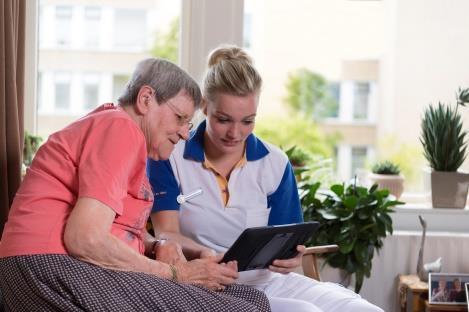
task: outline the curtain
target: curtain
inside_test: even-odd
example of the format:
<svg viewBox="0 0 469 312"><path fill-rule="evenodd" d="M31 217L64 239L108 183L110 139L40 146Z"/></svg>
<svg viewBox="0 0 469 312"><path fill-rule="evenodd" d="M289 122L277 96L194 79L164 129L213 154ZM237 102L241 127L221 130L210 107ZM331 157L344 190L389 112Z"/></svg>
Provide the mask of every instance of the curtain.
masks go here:
<svg viewBox="0 0 469 312"><path fill-rule="evenodd" d="M0 236L3 231L4 224L7 218L8 212L14 196L21 182L21 170L24 128L23 123L24 95L23 94L24 86L25 46L25 12L26 0L1 0L0 3Z"/></svg>

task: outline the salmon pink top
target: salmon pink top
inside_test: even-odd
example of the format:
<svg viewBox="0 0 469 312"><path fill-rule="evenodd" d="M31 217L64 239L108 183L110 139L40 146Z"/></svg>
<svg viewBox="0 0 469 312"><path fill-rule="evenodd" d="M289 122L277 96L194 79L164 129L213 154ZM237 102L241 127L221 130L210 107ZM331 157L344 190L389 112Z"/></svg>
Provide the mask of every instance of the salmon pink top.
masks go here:
<svg viewBox="0 0 469 312"><path fill-rule="evenodd" d="M105 204L116 212L116 217L112 225L111 233L139 252L144 253L144 230L153 200L153 194L145 173L147 154L145 138L141 130L128 114L111 104L104 104L89 114L54 134L39 149L14 199L0 244L0 257L35 254L67 254L63 239L64 230L67 220L79 197L93 198Z"/></svg>

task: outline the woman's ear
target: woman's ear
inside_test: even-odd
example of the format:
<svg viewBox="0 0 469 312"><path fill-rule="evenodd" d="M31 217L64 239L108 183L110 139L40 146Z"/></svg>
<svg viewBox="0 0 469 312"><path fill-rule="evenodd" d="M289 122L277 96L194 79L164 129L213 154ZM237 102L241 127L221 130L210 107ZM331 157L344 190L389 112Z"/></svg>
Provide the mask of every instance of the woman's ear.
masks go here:
<svg viewBox="0 0 469 312"><path fill-rule="evenodd" d="M145 115L149 109L151 104L152 97L156 96L152 93L154 93L153 89L148 86L142 86L139 91L137 95L135 106L138 113L142 115Z"/></svg>

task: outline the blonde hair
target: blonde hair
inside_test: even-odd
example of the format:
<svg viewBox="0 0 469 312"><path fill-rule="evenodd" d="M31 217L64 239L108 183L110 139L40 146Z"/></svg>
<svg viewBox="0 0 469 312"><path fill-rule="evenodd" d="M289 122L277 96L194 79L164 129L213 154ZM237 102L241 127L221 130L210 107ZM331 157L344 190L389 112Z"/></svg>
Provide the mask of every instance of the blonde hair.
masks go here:
<svg viewBox="0 0 469 312"><path fill-rule="evenodd" d="M245 96L250 94L259 92L262 84L262 79L260 75L253 65L251 57L241 48L234 46L221 46L212 51L209 56L208 63L208 67L203 84L203 94L206 99L213 101L218 93L224 93L239 96Z"/></svg>

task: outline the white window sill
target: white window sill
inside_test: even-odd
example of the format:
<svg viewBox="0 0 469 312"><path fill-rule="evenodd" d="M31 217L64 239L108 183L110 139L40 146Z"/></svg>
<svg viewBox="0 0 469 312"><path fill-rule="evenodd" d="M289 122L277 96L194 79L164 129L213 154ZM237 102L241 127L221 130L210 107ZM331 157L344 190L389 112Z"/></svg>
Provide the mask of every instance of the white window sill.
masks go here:
<svg viewBox="0 0 469 312"><path fill-rule="evenodd" d="M409 204L395 207L395 212L391 214L393 221L393 227L394 231L416 231L421 232L422 228L418 216L420 215L427 221L427 232L469 233L469 209L437 208L432 208L430 203L424 203L422 204Z"/></svg>

